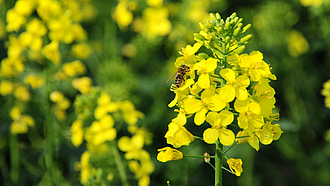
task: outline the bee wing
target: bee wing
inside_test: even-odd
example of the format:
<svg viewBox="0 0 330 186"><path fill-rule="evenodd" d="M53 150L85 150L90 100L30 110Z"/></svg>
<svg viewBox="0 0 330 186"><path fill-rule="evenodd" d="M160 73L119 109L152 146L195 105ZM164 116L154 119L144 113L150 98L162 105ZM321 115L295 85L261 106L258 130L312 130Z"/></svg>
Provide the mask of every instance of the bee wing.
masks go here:
<svg viewBox="0 0 330 186"><path fill-rule="evenodd" d="M176 72L166 81L168 82L175 76L179 73L177 72Z"/></svg>

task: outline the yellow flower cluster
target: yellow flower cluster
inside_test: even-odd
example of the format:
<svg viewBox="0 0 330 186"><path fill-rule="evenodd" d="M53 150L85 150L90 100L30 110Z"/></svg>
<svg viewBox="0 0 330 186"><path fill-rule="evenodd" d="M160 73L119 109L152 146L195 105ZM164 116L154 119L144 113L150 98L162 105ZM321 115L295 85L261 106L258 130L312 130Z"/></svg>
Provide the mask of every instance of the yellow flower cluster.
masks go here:
<svg viewBox="0 0 330 186"><path fill-rule="evenodd" d="M142 13L142 17L134 19L133 12L137 7L137 2L133 1L120 0L112 14L112 18L116 21L120 28L124 28L132 24L133 24L133 28L135 32L142 33L148 37L153 38L157 36L165 36L169 34L172 28L171 22L168 20L169 16L169 12L168 8L163 5L163 0L147 0L146 2L147 8L144 9Z"/></svg>
<svg viewBox="0 0 330 186"><path fill-rule="evenodd" d="M52 65L44 62L47 60L58 66L62 63L62 57L60 49L62 45L75 43L72 47L71 55L80 59L86 59L90 54L90 49L86 43L87 35L80 23L91 19L96 15L93 7L89 1L67 0L58 1L54 0L47 0L43 1L37 0L18 0L13 8L6 11L6 22L5 29L8 34L9 41L6 45L8 49L6 58L2 59L0 68L1 88L1 96L13 94L17 100L25 102L30 100L31 94L27 86L31 86L32 89L42 88L45 83L45 76L51 76L51 74L44 74L36 67L34 62L44 65ZM75 61L71 63L64 63L63 68L56 75L57 79L64 80L68 77L72 77L85 73L85 66L79 61ZM65 118L65 111L70 105L67 99L64 101L56 102L55 113L57 117L61 120ZM86 82L75 83L75 87L82 92L89 92L88 88L81 88L82 86L91 84L91 82ZM47 80L54 80L52 77ZM45 66L40 69L45 69Z"/></svg>
<svg viewBox="0 0 330 186"><path fill-rule="evenodd" d="M19 134L26 133L28 130L28 126L34 126L35 124L35 122L31 116L27 115L23 115L21 114L21 110L18 106L14 106L11 110L10 112L10 116L13 120L13 122L11 124L10 130L12 134Z"/></svg>
<svg viewBox="0 0 330 186"><path fill-rule="evenodd" d="M92 157L93 157L93 153L107 153L111 145L109 142L115 140L119 131L120 124L116 125L115 119L116 120L120 118L128 124L127 129L132 134L131 138L127 136L122 136L118 141L118 148L125 153L125 158L129 160L128 167L135 175L139 181L139 185L149 185L150 181L149 175L153 172L154 166L147 151L143 149L144 144L146 144L148 140L148 132L137 126L138 119L143 117L142 113L136 110L134 106L130 101L116 102L111 101L110 95L106 93L101 93L97 99L97 104L93 113L94 121L87 127L83 125L90 122L88 112L84 111L78 115L78 119L73 123L71 128L72 140L74 146L78 147L83 143L84 139L87 143L88 150L84 153L89 154L81 157L81 182L84 183L88 180L91 174L92 165L86 163L88 158L84 156ZM92 90L91 95L96 91Z"/></svg>
<svg viewBox="0 0 330 186"><path fill-rule="evenodd" d="M277 78L271 72L271 68L263 59L263 55L259 51L255 51L248 54L243 53L245 46L251 38L252 35L242 36L251 25L243 27L242 22L242 18L238 18L235 13L224 21L219 14L215 15L211 14L211 20L204 24L200 24L201 30L195 37L196 43L192 46L188 45L179 52L182 56L178 57L175 64L178 69L176 80L176 84L171 86L171 91L175 92L175 97L173 101L169 103L169 107L178 106L178 114L168 126L168 130L165 136L167 143L173 145L173 147L178 148L184 145L188 146L194 140L194 136L186 129L185 125L189 117L193 117L196 125L200 126L206 122L210 125L203 133L203 140L209 144L213 144L219 141L222 145L229 146L238 143L248 142L254 149L259 150L259 142L266 145L279 138L282 132L278 124L271 124L272 121L278 119L278 114L272 114L275 102L275 91L269 84L270 80L274 80ZM163 162L178 159L175 151L163 148L159 150L158 160ZM195 54L203 45L208 49L212 51L213 56L203 53ZM230 125L235 125L242 130L235 134ZM241 174L236 171L236 176ZM187 65L190 68L182 68ZM237 125L233 123L237 119ZM242 37L238 41L238 36Z"/></svg>
<svg viewBox="0 0 330 186"><path fill-rule="evenodd" d="M71 104L68 98L65 97L62 92L58 91L55 91L50 94L50 100L56 104L53 109L54 109L55 116L56 116L58 120L62 121L66 118L66 114L65 111L69 108Z"/></svg>

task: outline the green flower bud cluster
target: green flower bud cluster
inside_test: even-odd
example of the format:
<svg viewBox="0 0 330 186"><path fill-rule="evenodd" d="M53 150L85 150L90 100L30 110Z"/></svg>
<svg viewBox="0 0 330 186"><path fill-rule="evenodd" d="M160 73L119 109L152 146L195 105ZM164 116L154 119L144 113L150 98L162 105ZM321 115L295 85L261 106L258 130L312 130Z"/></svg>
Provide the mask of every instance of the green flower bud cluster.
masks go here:
<svg viewBox="0 0 330 186"><path fill-rule="evenodd" d="M243 36L251 26L251 24L243 25L242 20L244 19L237 17L236 13L234 13L229 17L225 20L221 18L220 14L216 13L215 15L211 13L210 16L211 20L204 24L200 23L201 32L194 34L194 39L198 42L205 45L208 48L218 48L221 55L217 53L217 57L221 57L222 55L235 54L239 54L245 51L245 46L251 39L253 34L250 34ZM224 50L225 46L231 48L231 50ZM236 38L240 37L239 42Z"/></svg>

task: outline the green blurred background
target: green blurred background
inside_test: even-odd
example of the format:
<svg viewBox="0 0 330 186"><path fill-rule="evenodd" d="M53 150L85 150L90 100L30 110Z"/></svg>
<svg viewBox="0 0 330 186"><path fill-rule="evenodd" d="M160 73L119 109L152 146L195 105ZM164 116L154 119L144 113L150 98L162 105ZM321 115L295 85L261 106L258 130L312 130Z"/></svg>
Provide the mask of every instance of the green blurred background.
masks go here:
<svg viewBox="0 0 330 186"><path fill-rule="evenodd" d="M83 24L88 34L89 41L94 51L91 56L85 60L95 84L106 88L114 100L130 100L135 104L136 108L144 113L145 117L140 123L153 134L153 143L145 147L152 157L156 169L151 176L151 185L166 185L166 181L170 181L172 185L213 185L214 173L211 167L205 163L203 159L190 158L164 163L156 161L157 149L167 146L164 136L167 130L167 125L176 114L167 105L174 97L173 92L169 91L172 82L165 82L176 71L174 63L179 51L188 44L193 45L193 32L199 32L198 23L207 21L210 12L219 12L224 19L235 11L243 20L243 24L253 24L249 31L254 36L246 48L246 53L258 50L264 54L264 59L272 68L272 72L277 76L277 80L270 83L276 92L276 111L280 112L280 124L284 133L279 140L268 146L261 145L261 149L257 152L247 144L235 146L229 153L229 157L239 158L243 159L243 173L240 178L224 171L223 176L223 185L239 185L243 186L256 185L330 185L330 142L325 140L325 131L330 128L330 110L324 106L324 98L320 93L323 83L330 78L330 0L324 0L319 4L309 6L308 2L316 3L319 1L295 0L193 0L165 0L163 5L169 12L168 19L171 23L171 31L164 36L152 36L142 32L137 33L135 27L139 24L134 22L129 26L119 28L111 15L118 2L114 0L100 1L94 0L93 4L97 13L93 20ZM59 147L59 164L62 164L64 177L70 185L79 185L78 173L73 170L74 161L79 161L82 149L76 149L65 140ZM9 153L7 143L9 125L5 102L6 97L1 97L0 123L1 157L1 164L7 164ZM196 140L190 146L180 148L184 154L214 154L214 146ZM20 182L22 184L27 183L36 184L40 181L39 177L30 173L26 168L22 168ZM145 1L136 0L137 7L132 12L135 20L141 18L147 6ZM25 148L22 155L37 164L38 152L33 152L33 148ZM2 5L0 14L2 23L5 23L5 11L14 6L15 2L5 0ZM0 60L6 57L5 41L9 39L5 33L0 42ZM193 125L193 121L189 120L187 127L194 135L201 136L203 130ZM25 142L29 134L18 136L23 146L30 146ZM2 168L0 180L6 174Z"/></svg>

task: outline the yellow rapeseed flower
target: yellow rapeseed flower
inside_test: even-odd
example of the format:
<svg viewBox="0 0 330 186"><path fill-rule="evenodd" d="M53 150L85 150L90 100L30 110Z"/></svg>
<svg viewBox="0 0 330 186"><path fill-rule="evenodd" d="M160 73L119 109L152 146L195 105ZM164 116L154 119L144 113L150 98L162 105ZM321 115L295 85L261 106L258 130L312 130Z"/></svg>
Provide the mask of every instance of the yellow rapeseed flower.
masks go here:
<svg viewBox="0 0 330 186"><path fill-rule="evenodd" d="M15 87L13 83L11 81L3 80L2 80L0 84L0 94L3 96L8 95L13 93Z"/></svg>
<svg viewBox="0 0 330 186"><path fill-rule="evenodd" d="M75 147L79 147L82 143L83 142L83 138L84 132L82 128L83 126L83 121L78 119L75 121L74 121L71 127L71 140L73 144Z"/></svg>
<svg viewBox="0 0 330 186"><path fill-rule="evenodd" d="M27 87L22 85L19 85L14 91L14 93L13 93L15 97L19 100L23 101L27 101L30 100L30 93Z"/></svg>
<svg viewBox="0 0 330 186"><path fill-rule="evenodd" d="M63 64L63 67L62 68L64 73L68 76L73 77L79 75L83 75L81 74L85 73L86 69L85 65L79 60L75 60L75 61L68 63Z"/></svg>
<svg viewBox="0 0 330 186"><path fill-rule="evenodd" d="M176 149L174 149L169 147L165 147L161 149L156 150L159 152L157 156L157 160L163 162L171 161L174 160L178 160L183 158L183 153Z"/></svg>
<svg viewBox="0 0 330 186"><path fill-rule="evenodd" d="M32 85L30 86L34 89L40 88L39 87L43 86L44 82L44 80L41 76L37 75L29 74L31 75L26 76L24 79L24 83L27 85Z"/></svg>
<svg viewBox="0 0 330 186"><path fill-rule="evenodd" d="M51 61L56 65L58 65L61 61L61 55L59 49L59 41L55 41L55 40L53 41L44 47L41 52L42 52L42 53L47 59Z"/></svg>
<svg viewBox="0 0 330 186"><path fill-rule="evenodd" d="M241 159L238 159L230 158L227 160L227 164L228 164L230 169L236 176L240 176L243 171L242 167L242 163L243 164Z"/></svg>
<svg viewBox="0 0 330 186"><path fill-rule="evenodd" d="M167 143L172 145L176 148L178 148L182 146L183 145L189 146L189 145L194 139L193 135L183 126L172 122L168 126L168 130L166 134L165 135L166 140L167 138Z"/></svg>
<svg viewBox="0 0 330 186"><path fill-rule="evenodd" d="M82 78L77 78L73 79L72 83L73 87L80 91L83 94L88 94L91 90L92 83L92 79L88 77L80 77Z"/></svg>
<svg viewBox="0 0 330 186"><path fill-rule="evenodd" d="M303 34L298 31L294 30L290 30L288 34L287 35L287 44L288 42L287 49L289 54L294 57L297 57L307 52L308 52L309 48L309 44L305 37L304 38Z"/></svg>

